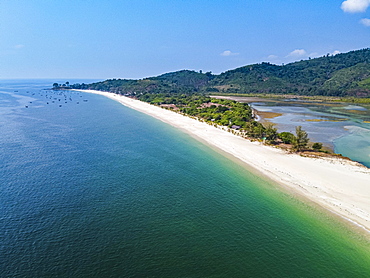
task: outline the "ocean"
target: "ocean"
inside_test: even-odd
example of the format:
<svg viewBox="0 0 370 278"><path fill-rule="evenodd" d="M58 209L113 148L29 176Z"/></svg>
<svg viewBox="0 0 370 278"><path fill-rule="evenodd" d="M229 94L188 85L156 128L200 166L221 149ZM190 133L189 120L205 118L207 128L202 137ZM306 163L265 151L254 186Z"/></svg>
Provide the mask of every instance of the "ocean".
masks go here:
<svg viewBox="0 0 370 278"><path fill-rule="evenodd" d="M250 171L239 163L228 158L179 130L100 95L76 92L43 90L52 86L54 80L0 80L0 277L370 277L370 243L360 234L350 229L335 217L289 194L271 181Z"/></svg>

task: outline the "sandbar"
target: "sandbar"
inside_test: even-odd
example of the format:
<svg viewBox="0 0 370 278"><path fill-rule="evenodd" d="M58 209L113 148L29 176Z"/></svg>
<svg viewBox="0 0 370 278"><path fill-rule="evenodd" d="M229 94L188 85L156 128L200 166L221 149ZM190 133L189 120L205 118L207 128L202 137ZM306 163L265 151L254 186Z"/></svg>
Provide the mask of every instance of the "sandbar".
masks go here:
<svg viewBox="0 0 370 278"><path fill-rule="evenodd" d="M126 106L149 115L184 131L205 142L242 161L294 193L301 195L363 229L366 233L370 233L370 169L355 162L337 158L321 158L305 157L292 153L288 153L280 149L257 142L252 142L222 129L172 111L137 100L113 93L90 90L78 90L83 92L99 94L117 101Z"/></svg>

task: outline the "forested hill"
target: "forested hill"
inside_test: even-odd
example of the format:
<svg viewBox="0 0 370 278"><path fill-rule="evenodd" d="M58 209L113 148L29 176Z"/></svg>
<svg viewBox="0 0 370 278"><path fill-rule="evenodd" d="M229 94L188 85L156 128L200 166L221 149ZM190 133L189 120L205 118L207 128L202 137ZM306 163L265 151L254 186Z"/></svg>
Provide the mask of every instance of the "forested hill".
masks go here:
<svg viewBox="0 0 370 278"><path fill-rule="evenodd" d="M263 93L276 94L343 96L370 97L370 48L334 55L328 55L318 58L300 61L284 65L275 65L268 63L254 64L227 71L219 75L213 75L209 72L205 73L186 70L164 74L160 76L138 80L130 80L116 79L85 85L75 84L73 88L85 88L108 91L124 94L165 93L163 94L180 93L188 94L199 93L218 93L239 94L244 93L259 94Z"/></svg>
<svg viewBox="0 0 370 278"><path fill-rule="evenodd" d="M111 79L100 82L89 84L75 84L71 86L71 88L78 89L91 89L112 92L127 95L148 94L184 94L188 95L200 92L207 86L209 82L214 76L210 73L204 73L186 70L168 73L159 76L137 80L127 79Z"/></svg>
<svg viewBox="0 0 370 278"><path fill-rule="evenodd" d="M301 61L280 66L268 63L254 64L231 70L221 74L212 80L209 85L221 92L232 93L260 93L314 95L349 96L370 96L370 48L346 53L334 55L327 55L323 57Z"/></svg>

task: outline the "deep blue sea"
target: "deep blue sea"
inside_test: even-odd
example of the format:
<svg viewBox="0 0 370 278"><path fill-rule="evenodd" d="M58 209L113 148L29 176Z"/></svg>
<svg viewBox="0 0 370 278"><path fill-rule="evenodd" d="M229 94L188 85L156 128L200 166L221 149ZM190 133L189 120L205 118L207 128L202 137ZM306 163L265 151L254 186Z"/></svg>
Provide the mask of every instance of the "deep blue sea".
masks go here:
<svg viewBox="0 0 370 278"><path fill-rule="evenodd" d="M0 277L370 277L370 243L363 237L332 216L286 193L273 183L248 171L244 166L225 157L181 131L102 96L77 92L43 90L52 86L54 80L0 80Z"/></svg>

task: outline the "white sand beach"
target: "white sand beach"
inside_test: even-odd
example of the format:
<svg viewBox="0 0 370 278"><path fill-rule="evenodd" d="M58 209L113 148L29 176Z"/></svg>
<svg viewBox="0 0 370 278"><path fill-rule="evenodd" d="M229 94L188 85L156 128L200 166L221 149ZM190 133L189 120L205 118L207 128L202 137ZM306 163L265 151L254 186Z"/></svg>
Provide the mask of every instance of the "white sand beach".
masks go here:
<svg viewBox="0 0 370 278"><path fill-rule="evenodd" d="M289 154L282 150L247 140L207 124L168 110L116 94L98 91L86 90L81 91L103 95L119 102L126 106L149 115L180 129L233 156L289 189L292 193L304 196L308 199L355 224L370 233L370 169L353 162L338 158L313 158L305 157L295 154Z"/></svg>

